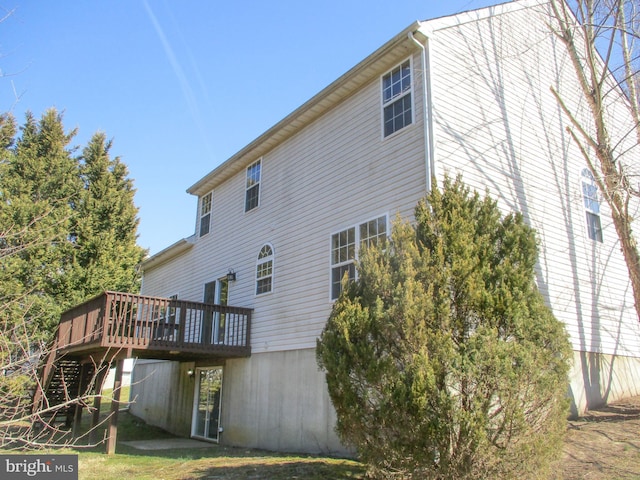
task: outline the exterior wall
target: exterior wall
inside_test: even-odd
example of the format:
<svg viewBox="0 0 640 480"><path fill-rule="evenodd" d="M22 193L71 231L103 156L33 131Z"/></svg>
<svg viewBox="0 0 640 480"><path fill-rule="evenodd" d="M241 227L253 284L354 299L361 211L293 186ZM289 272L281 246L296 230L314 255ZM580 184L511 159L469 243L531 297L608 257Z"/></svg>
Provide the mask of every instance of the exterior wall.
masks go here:
<svg viewBox="0 0 640 480"><path fill-rule="evenodd" d="M414 94L415 122L387 139L382 138L380 91L380 78L376 77L360 91L262 158L262 176L260 207L244 214L245 170L213 191L212 225L210 233L197 239L189 251L144 274L142 294L168 296L177 293L181 299L202 301L204 283L221 277L232 267L237 273L237 281L230 284L228 304L254 308L252 320L252 353L313 348L330 312L330 234L388 213L390 221L397 213L411 217L417 200L426 193L421 99L416 78ZM255 271L258 252L265 243L270 243L275 251L273 293L255 296Z"/></svg>
<svg viewBox="0 0 640 480"><path fill-rule="evenodd" d="M260 207L244 214L245 170L214 189L211 232L195 239L193 247L163 264L144 272L143 294L202 300L204 283L224 276L230 267L237 271L237 281L230 284L228 304L254 308L251 357L225 362L222 401L222 443L241 446L294 451L346 453L333 432L335 417L321 373L316 368L314 346L330 312L330 235L383 214L412 217L415 204L426 189L420 54L413 50L414 124L383 140L382 135L379 75L371 79L362 89L262 157ZM624 264L606 205L601 204L604 243L587 238L580 175L584 161L566 133L564 120L549 87L559 87L568 102L582 109L570 61L560 53L539 14L542 6L520 9L511 5L424 23L429 49L434 155L437 181L461 173L467 184L496 198L504 211L520 211L537 231L541 252L536 281L557 317L565 323L576 353L569 392L576 412L638 391L634 384L640 377L640 332ZM133 392L138 398L131 411L175 433L189 435L194 384L186 378L187 364L136 364ZM256 256L266 242L275 248L273 293L255 296ZM156 373L138 388L135 382L155 368Z"/></svg>
<svg viewBox="0 0 640 480"><path fill-rule="evenodd" d="M414 82L414 123L386 139L382 138L380 94L380 78L376 77L360 91L298 134L263 157L260 207L244 214L245 170L213 191L212 226L208 235L196 239L193 248L156 268L145 271L142 294L165 296L177 294L181 299L202 300L204 283L222 277L232 267L237 273L237 281L230 284L228 304L255 308L252 320L252 356L248 359L226 361L224 374L221 442L227 444L282 450L347 454L334 433L335 414L315 359L315 343L330 313L330 234L388 213L390 222L396 214L411 216L418 198L425 194L426 183L421 98L416 78ZM179 434L189 434L190 420L182 410L177 419L175 405L182 404L190 415L194 386L186 385L188 392L175 393L176 385L185 385L173 364L139 386L134 386L132 395L145 392L132 412L149 422ZM275 250L273 292L255 296L255 272L257 256L264 243L270 243ZM153 366L135 375L144 377ZM419 57L414 58L414 67L420 68ZM162 399L168 386L168 399Z"/></svg>
<svg viewBox="0 0 640 480"><path fill-rule="evenodd" d="M557 317L565 323L575 351L600 358L640 357L640 325L635 311L626 269L607 205L601 202L604 243L588 239L581 186L581 171L585 166L585 161L565 130L566 122L549 88L553 85L579 114L586 115L576 83L573 67L543 23L541 6L537 6L475 21L473 12L465 18L472 21L435 25L430 37L431 71L437 176L462 174L466 183L480 191L487 189L506 211L520 211L537 231L540 248L537 282ZM620 396L634 387L621 381L601 383L606 386L597 396L585 370L585 375L574 375L571 396L583 406L592 406ZM610 362L612 370L623 365L626 372L632 365L623 360ZM618 125L627 118L623 108L616 113ZM589 367L578 354L576 368Z"/></svg>
<svg viewBox="0 0 640 480"><path fill-rule="evenodd" d="M132 377L130 403L130 412L150 424L164 429L177 435L188 437L191 433L191 423L195 386L195 379L187 374L188 369L194 369L194 363L182 363L166 361L150 361L140 360L136 362Z"/></svg>
<svg viewBox="0 0 640 480"><path fill-rule="evenodd" d="M315 349L255 354L245 359L228 360L223 367L222 402L220 424L223 430L219 441L228 445L284 451L293 451L315 454L319 453L346 456L353 454L342 446L334 430L335 414L326 386L324 375L318 369L315 358ZM197 365L192 362L183 363L164 361L138 361L134 371L131 413L151 424L181 436L190 436L196 378L188 375L188 370L194 370Z"/></svg>
<svg viewBox="0 0 640 480"><path fill-rule="evenodd" d="M326 453L336 455L350 455L334 433L335 413L329 397L323 373L318 370L315 357L315 349L299 350L254 354L250 358L227 361L224 372L222 418L223 431L222 440L225 444L254 448L311 453Z"/></svg>
<svg viewBox="0 0 640 480"><path fill-rule="evenodd" d="M570 373L569 395L571 402L571 415L576 416L587 410L621 399L632 396L640 395L640 358L620 355L612 355L592 352L574 351L573 367Z"/></svg>

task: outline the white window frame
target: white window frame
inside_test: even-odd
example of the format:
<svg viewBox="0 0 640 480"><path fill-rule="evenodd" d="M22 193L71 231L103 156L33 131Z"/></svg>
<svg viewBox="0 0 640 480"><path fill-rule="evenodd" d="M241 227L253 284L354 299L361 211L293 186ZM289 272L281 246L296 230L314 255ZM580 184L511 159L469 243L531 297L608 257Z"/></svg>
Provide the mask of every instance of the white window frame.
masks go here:
<svg viewBox="0 0 640 480"><path fill-rule="evenodd" d="M210 233L211 229L212 210L213 204L213 193L212 191L200 197L198 213L199 211L198 220L198 236L201 237ZM206 224L206 230L203 234L203 225ZM206 216L209 219L205 220Z"/></svg>
<svg viewBox="0 0 640 480"><path fill-rule="evenodd" d="M274 282L275 251L271 243L265 243L261 248L259 253L258 253L256 265L256 287L255 292L256 296L268 294L273 292ZM268 290L261 291L261 286L268 282Z"/></svg>
<svg viewBox="0 0 640 480"><path fill-rule="evenodd" d="M342 290L341 284L338 288L338 282L342 281L344 273L348 272L350 280L357 280L357 272L355 268L355 262L359 257L359 253L364 243L371 245L370 239L377 239L383 236L386 240L389 236L389 223L388 214L385 213L342 229L330 235L330 283L329 296L331 301L335 301ZM384 232L373 235L368 234L364 236L363 227L369 227L374 221L378 226L381 220L384 220ZM350 236L349 231L353 231L353 242ZM340 278L336 277L335 273L339 274ZM335 291L338 295L333 295ZM338 244L334 243L337 239Z"/></svg>
<svg viewBox="0 0 640 480"><path fill-rule="evenodd" d="M600 198L598 187L591 171L585 167L581 173L581 186L587 233L588 237L593 241L603 243L603 238L602 223L600 209Z"/></svg>
<svg viewBox="0 0 640 480"><path fill-rule="evenodd" d="M393 135L414 123L414 116L415 108L414 104L413 85L413 69L412 58L408 58L383 74L380 81L381 89L381 112L382 134L383 139L387 138ZM407 111L405 102L408 102L408 108L411 118L398 128L394 126L391 131L387 132L385 114L386 110L390 108L393 109L395 105L403 105L402 118L406 115ZM408 68L408 86L402 87L404 77L403 72L406 64ZM396 71L398 71L399 78L393 82L393 77ZM399 84L400 89L394 93L393 86ZM387 82L387 79L391 80L391 84ZM397 118L397 115L392 118Z"/></svg>
<svg viewBox="0 0 640 480"><path fill-rule="evenodd" d="M246 168L245 186L244 207L245 213L254 210L260 206L262 169L262 158L260 158ZM255 197L255 204L249 208L250 191L257 190L257 194ZM254 173L254 170L257 165L258 170L257 177Z"/></svg>

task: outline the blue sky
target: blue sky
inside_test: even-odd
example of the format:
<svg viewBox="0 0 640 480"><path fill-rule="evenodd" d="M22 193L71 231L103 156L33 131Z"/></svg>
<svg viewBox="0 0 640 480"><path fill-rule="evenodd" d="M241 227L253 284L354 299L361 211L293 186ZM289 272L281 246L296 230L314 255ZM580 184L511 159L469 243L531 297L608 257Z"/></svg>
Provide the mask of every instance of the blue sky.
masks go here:
<svg viewBox="0 0 640 480"><path fill-rule="evenodd" d="M137 188L136 203L140 211L139 244L154 254L178 240L194 233L197 200L184 192L187 188L413 22L478 8L501 2L481 0L386 0L224 1L216 0L156 0L68 1L4 0L0 6L0 16L8 15L0 25L0 110L12 112L21 125L28 110L38 117L51 106L63 112L66 129L78 128L75 145L83 146L95 131L104 131L113 141L112 153L126 163Z"/></svg>

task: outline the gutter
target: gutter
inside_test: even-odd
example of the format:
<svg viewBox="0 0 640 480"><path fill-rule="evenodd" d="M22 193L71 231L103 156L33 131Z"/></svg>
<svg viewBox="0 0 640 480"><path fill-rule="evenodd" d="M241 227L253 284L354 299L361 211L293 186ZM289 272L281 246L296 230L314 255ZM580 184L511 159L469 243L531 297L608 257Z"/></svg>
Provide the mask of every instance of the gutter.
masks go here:
<svg viewBox="0 0 640 480"><path fill-rule="evenodd" d="M408 33L418 31L421 26L421 22L415 21L409 26L314 96L214 169L187 189L187 193L198 196L208 192L227 179L241 171L259 158L266 154L337 105L372 79L392 67L398 58L402 58L407 54L402 48L406 48L410 43L411 38L406 37ZM379 61L386 58L391 60L386 63ZM394 52L402 52L395 59Z"/></svg>
<svg viewBox="0 0 640 480"><path fill-rule="evenodd" d="M166 248L150 257L144 260L139 264L139 268L144 272L158 265L175 257L192 248L195 242L195 236L190 236L192 237L185 238L178 241Z"/></svg>
<svg viewBox="0 0 640 480"><path fill-rule="evenodd" d="M432 180L434 176L433 141L432 108L432 104L430 78L430 69L428 45L429 45L429 37L420 31L420 33L425 36L425 44L423 44L414 37L414 31L409 31L408 36L421 50L422 76L423 100L423 115L424 137L425 161L426 189L427 194L431 192L432 188Z"/></svg>

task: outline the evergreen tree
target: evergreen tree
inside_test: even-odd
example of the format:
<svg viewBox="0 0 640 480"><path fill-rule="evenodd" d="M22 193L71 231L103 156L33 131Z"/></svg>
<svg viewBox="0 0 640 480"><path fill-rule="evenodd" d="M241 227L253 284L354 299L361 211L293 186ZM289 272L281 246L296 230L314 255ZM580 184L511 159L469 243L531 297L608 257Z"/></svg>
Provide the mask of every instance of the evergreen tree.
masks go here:
<svg viewBox="0 0 640 480"><path fill-rule="evenodd" d="M0 115L0 369L0 444L9 445L41 432L30 431L29 422L39 417L40 412L32 412L32 404L29 392L39 379L38 370L39 358L47 352L47 344L59 322L62 311L105 290L125 290L135 293L139 289L136 267L146 252L136 245L137 210L133 202L134 189L126 167L121 161L109 157L110 144L103 134L95 134L80 156L75 155L75 148L70 146L76 131L65 132L61 115L50 109L38 121L29 113L19 135L14 119L9 115Z"/></svg>
<svg viewBox="0 0 640 480"><path fill-rule="evenodd" d="M3 283L0 287L4 302L18 307L17 318L23 318L28 310L29 326L34 338L45 338L57 323L62 309L68 306L69 295L65 290L65 275L69 273L68 262L72 250L67 239L73 215L73 210L81 190L81 184L78 174L78 161L73 156L69 145L76 132L65 133L60 115L54 110L49 110L38 123L31 114L27 114L20 138L13 142L5 142L4 159L0 176L2 187L2 201L0 205L0 229L4 234L5 252L12 254L3 261ZM7 131L16 128L7 125Z"/></svg>
<svg viewBox="0 0 640 480"><path fill-rule="evenodd" d="M6 324L2 332L7 332L10 325L23 322L34 341L48 338L57 325L62 311L105 290L138 291L139 278L136 267L146 253L137 244L137 209L133 202L134 188L125 165L109 156L110 144L103 133L95 134L79 157L71 145L76 131L65 132L61 114L49 109L38 122L29 113L17 139L15 122L8 116L0 117L0 140L2 144L0 170L0 245L2 263L0 274L0 304Z"/></svg>
<svg viewBox="0 0 640 480"><path fill-rule="evenodd" d="M565 398L570 347L563 325L554 318L535 285L534 272L537 252L534 233L517 213L502 218L495 202L471 193L459 178L454 182L447 178L442 191L435 189L416 208L416 227L397 219L389 243L366 250L359 259L357 280L347 285L335 305L317 345L317 362L325 371L330 395L337 414L337 432L345 443L355 447L373 476L443 479L488 478L543 478L551 460L558 455L567 414Z"/></svg>
<svg viewBox="0 0 640 480"><path fill-rule="evenodd" d="M139 291L139 275L134 267L142 261L146 252L136 244L137 239L138 211L134 204L134 193L133 182L128 176L127 167L117 158L111 159L109 153L111 146L104 133L95 133L83 151L80 172L84 187L76 212L72 238L76 245L74 285L78 298L87 298L107 290L134 292Z"/></svg>

